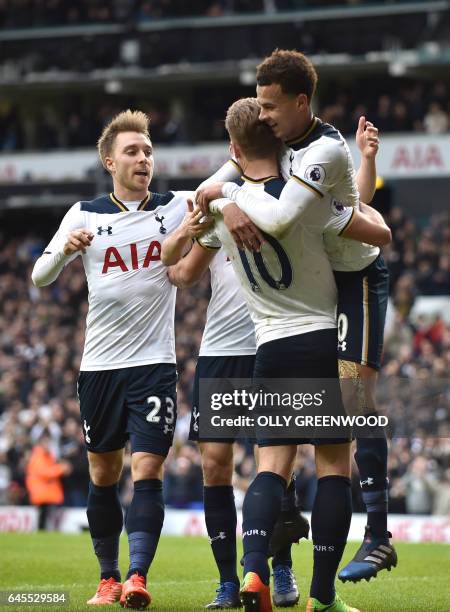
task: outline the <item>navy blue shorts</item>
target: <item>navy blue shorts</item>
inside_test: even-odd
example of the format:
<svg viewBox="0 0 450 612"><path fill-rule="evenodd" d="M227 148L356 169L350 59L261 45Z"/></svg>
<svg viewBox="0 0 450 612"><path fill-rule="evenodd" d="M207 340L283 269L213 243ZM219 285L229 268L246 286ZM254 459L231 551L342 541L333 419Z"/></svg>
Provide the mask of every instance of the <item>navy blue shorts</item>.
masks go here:
<svg viewBox="0 0 450 612"><path fill-rule="evenodd" d="M338 304L337 308L338 324L338 358L371 367L376 370L380 369L383 346L384 329L389 291L389 273L383 258L380 254L377 259L361 271L351 272L334 272L338 293Z"/></svg>
<svg viewBox="0 0 450 612"><path fill-rule="evenodd" d="M131 452L146 452L166 456L172 443L176 421L176 384L177 376L175 364L152 364L141 366L101 371L81 371L78 380L78 394L80 405L81 421L87 449L92 452L102 453L122 449L129 438L131 445Z"/></svg>
<svg viewBox="0 0 450 612"><path fill-rule="evenodd" d="M199 431L199 426L200 414L199 410L200 380L211 378L231 378L252 379L255 360L255 355L242 355L240 356L200 356L198 359L195 373L193 393L193 406L191 417L189 440L199 442L207 442L230 443L234 442L235 438L229 438L223 439L202 437Z"/></svg>
<svg viewBox="0 0 450 612"><path fill-rule="evenodd" d="M337 340L337 329L324 329L268 342L261 345L257 350L254 374L254 379L273 378L287 378L308 379L313 378L336 379L336 385L332 392L336 402L335 413L344 415L345 411L342 402L339 380L337 354L336 348ZM345 443L351 441L351 432L346 438L272 438L257 438L257 443L259 447L286 445L311 444L316 445Z"/></svg>

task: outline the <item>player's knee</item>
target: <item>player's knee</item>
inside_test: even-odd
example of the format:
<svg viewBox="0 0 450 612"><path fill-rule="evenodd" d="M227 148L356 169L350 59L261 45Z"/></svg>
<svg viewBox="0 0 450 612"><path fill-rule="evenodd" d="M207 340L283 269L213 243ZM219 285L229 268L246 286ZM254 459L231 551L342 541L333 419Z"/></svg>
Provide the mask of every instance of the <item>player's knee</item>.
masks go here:
<svg viewBox="0 0 450 612"><path fill-rule="evenodd" d="M351 472L351 443L350 443L320 445L315 447L315 454L317 478L321 478L327 476L341 476L350 478Z"/></svg>
<svg viewBox="0 0 450 612"><path fill-rule="evenodd" d="M110 486L117 483L119 480L121 475L123 464L123 454L121 450L113 453L88 453L90 479L94 485L101 486Z"/></svg>
<svg viewBox="0 0 450 612"><path fill-rule="evenodd" d="M296 445L282 445L284 446L262 447L259 448L258 459L258 473L265 472L272 472L282 477L287 483L290 481L297 450Z"/></svg>
<svg viewBox="0 0 450 612"><path fill-rule="evenodd" d="M231 485L233 470L233 462L232 455L215 453L215 454L205 452L202 456L202 463L204 482L206 486L222 486Z"/></svg>
<svg viewBox="0 0 450 612"><path fill-rule="evenodd" d="M100 486L110 486L117 483L120 478L122 470L122 464L109 464L111 465L97 463L95 466L91 465L89 471L91 480L95 485Z"/></svg>
<svg viewBox="0 0 450 612"><path fill-rule="evenodd" d="M388 451L386 437L382 438L362 438L357 440L357 449L354 455L355 460L358 466L367 465L372 466L376 471L386 469Z"/></svg>
<svg viewBox="0 0 450 612"><path fill-rule="evenodd" d="M133 482L143 480L154 479L163 480L163 465L165 458L164 456L142 452L137 452L132 454L132 462L131 466Z"/></svg>

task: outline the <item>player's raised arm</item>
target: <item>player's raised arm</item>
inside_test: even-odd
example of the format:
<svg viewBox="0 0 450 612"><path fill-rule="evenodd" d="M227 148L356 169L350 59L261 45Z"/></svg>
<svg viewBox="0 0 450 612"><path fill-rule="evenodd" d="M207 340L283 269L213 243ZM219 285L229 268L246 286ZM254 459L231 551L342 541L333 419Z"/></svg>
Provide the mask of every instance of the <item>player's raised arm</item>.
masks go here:
<svg viewBox="0 0 450 612"><path fill-rule="evenodd" d="M363 116L360 117L356 134L356 142L361 154L361 163L356 175L356 179L361 200L364 202L371 202L374 196L376 188L376 178L377 176L375 159L379 148L379 144L378 129Z"/></svg>
<svg viewBox="0 0 450 612"><path fill-rule="evenodd" d="M215 255L221 247L220 242L216 239L214 234L208 232L203 238L199 238L194 244L192 248L186 256L179 260L177 264L168 268L168 277L172 284L180 288L186 288L194 285L203 277L210 263Z"/></svg>
<svg viewBox="0 0 450 612"><path fill-rule="evenodd" d="M161 259L164 265L171 266L177 263L188 251L192 240L198 237L211 227L213 220L206 219L201 223L203 215L202 211L198 209L194 210L194 206L192 201L188 199L187 202L188 209L184 219L178 228L163 242L161 253Z"/></svg>
<svg viewBox="0 0 450 612"><path fill-rule="evenodd" d="M78 255L85 252L94 237L91 231L83 227L84 219L81 213L79 203L76 203L65 215L58 230L42 254L35 263L31 277L34 284L38 287L42 287L50 284L57 278L64 267Z"/></svg>

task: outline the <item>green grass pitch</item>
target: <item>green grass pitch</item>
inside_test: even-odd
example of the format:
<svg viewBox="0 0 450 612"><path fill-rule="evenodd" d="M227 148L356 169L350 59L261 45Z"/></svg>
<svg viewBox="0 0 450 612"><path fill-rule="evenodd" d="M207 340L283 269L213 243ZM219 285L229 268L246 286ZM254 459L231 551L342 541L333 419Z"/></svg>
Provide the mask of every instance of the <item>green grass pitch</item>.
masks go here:
<svg viewBox="0 0 450 612"><path fill-rule="evenodd" d="M38 610L93 610L84 604L94 593L98 580L98 570L88 534L74 535L54 533L22 534L4 533L0 535L0 591L69 591L70 602L65 605L11 605L4 608L15 612ZM354 584L338 584L338 591L347 602L360 608L362 612L399 611L417 612L428 611L450 611L450 545L431 544L398 544L399 566L391 572L382 572L376 580ZM165 537L161 538L158 552L150 572L148 583L153 600L150 607L156 611L198 611L213 598L217 580L215 568L207 539L192 537ZM294 565L301 593L301 600L297 610L305 610L311 571L312 546L310 542L303 542L293 550ZM121 568L125 574L127 563L127 538L121 538ZM349 560L357 547L355 542L347 546L343 562ZM118 603L112 609L121 609Z"/></svg>

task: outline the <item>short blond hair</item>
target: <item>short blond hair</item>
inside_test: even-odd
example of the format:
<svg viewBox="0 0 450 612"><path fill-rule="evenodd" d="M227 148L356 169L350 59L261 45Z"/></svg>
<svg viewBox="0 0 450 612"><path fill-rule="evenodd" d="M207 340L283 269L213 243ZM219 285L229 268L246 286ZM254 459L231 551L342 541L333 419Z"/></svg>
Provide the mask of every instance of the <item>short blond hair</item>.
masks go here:
<svg viewBox="0 0 450 612"><path fill-rule="evenodd" d="M225 126L229 134L232 141L236 142L242 150L243 154L250 160L265 158L277 152L281 144L280 140L276 138L268 125L259 120L260 108L256 98L242 98L233 103L229 108L226 115Z"/></svg>
<svg viewBox="0 0 450 612"><path fill-rule="evenodd" d="M105 159L111 155L117 135L122 132L135 132L140 133L150 139L149 128L150 119L147 114L141 111L133 111L129 109L118 114L105 126L97 143L98 152L103 165L105 167Z"/></svg>

